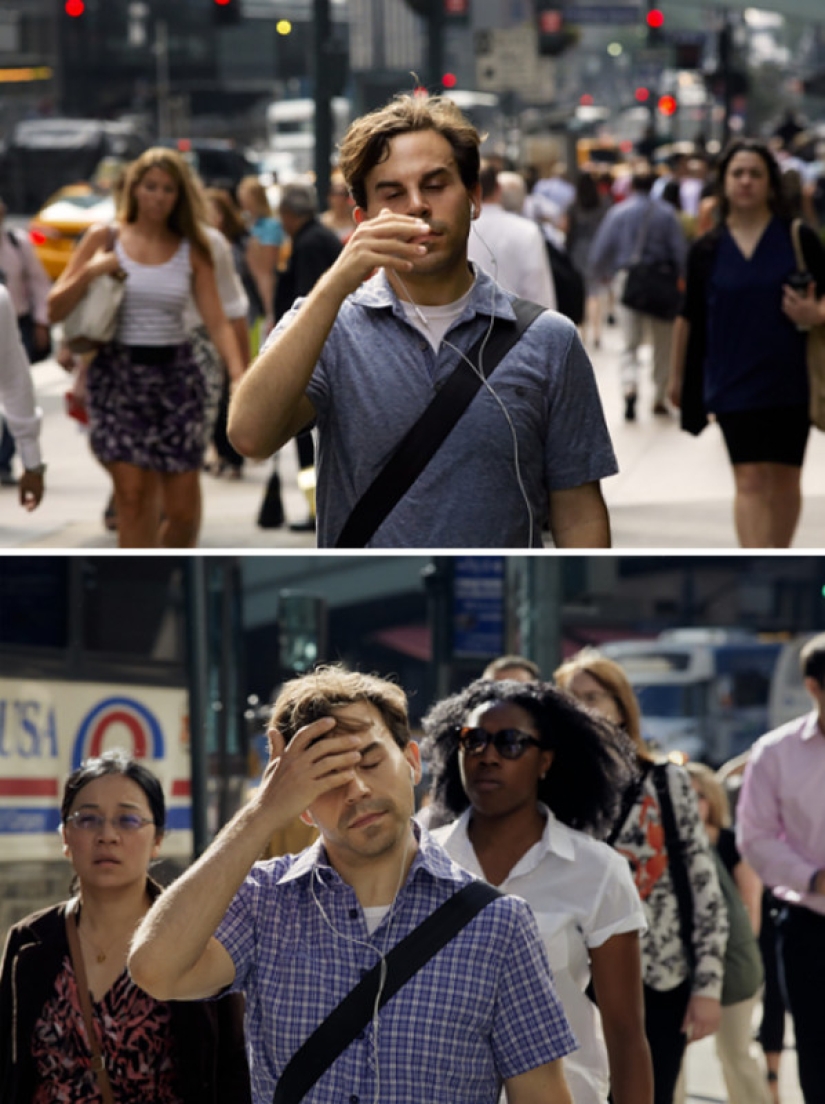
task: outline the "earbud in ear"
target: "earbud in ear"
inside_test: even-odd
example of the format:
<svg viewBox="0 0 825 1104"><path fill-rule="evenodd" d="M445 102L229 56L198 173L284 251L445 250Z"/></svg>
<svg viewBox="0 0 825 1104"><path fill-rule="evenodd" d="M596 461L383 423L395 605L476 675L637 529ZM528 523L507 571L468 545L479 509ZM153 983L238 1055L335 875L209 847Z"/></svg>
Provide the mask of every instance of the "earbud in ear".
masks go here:
<svg viewBox="0 0 825 1104"><path fill-rule="evenodd" d="M416 775L415 768L411 765L409 769L410 771L410 780L412 785L415 786L416 784Z"/></svg>
<svg viewBox="0 0 825 1104"><path fill-rule="evenodd" d="M475 218L478 217L479 211L475 204L471 200L470 205L470 210L471 218Z"/></svg>

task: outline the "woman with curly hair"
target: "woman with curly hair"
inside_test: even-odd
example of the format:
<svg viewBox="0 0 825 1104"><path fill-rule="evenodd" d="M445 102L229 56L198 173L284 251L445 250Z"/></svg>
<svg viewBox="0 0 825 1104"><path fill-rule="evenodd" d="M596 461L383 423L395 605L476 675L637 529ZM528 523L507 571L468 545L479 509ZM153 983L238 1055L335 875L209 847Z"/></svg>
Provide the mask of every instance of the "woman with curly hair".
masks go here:
<svg viewBox="0 0 825 1104"><path fill-rule="evenodd" d="M620 813L608 840L629 861L649 925L641 941L646 1031L653 1062L655 1104L671 1104L686 1044L714 1033L720 1024L724 953L728 932L728 919L715 868L689 776L684 769L671 762L656 763L642 739L639 707L633 688L619 665L592 649L585 649L556 669L554 680L593 714L600 716L628 735L634 748L639 772L636 780L625 790Z"/></svg>
<svg viewBox="0 0 825 1104"><path fill-rule="evenodd" d="M632 776L631 760L621 734L548 683L482 679L434 706L422 721L433 775L431 824L442 823L433 834L458 863L502 889L522 897L531 905L546 947L559 996L581 1048L563 1060L566 1078L576 1104L605 1104L609 1091L615 1104L649 1104L653 1097L651 1063L644 1031L639 936L646 926L643 911L625 860L593 836L606 832L615 815L617 797ZM586 994L591 978L598 1007Z"/></svg>

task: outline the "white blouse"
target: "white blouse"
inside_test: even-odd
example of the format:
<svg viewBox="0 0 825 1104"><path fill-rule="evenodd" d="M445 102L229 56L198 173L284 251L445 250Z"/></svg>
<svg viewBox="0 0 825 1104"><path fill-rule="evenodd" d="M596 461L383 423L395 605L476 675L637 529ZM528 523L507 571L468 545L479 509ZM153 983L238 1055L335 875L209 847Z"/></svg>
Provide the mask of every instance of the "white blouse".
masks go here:
<svg viewBox="0 0 825 1104"><path fill-rule="evenodd" d="M580 1047L563 1060L567 1081L575 1104L606 1104L609 1088L609 1070L607 1054L598 1008L584 993L591 979L589 948L598 947L617 934L633 931L644 932L648 924L626 860L607 845L560 823L545 805L539 805L547 820L542 839L524 855L498 889L523 898L531 906L544 942L560 1000ZM453 859L477 876L484 877L468 835L470 808L458 820L432 832Z"/></svg>

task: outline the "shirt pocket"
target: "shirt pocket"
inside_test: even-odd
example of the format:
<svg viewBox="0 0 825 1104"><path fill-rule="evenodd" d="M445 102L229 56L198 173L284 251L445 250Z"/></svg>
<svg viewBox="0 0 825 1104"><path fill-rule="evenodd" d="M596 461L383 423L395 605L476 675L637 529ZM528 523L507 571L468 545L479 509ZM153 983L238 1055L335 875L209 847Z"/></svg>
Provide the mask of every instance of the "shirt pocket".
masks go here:
<svg viewBox="0 0 825 1104"><path fill-rule="evenodd" d="M554 975L567 971L570 957L568 937L566 929L566 918L559 913L534 913L538 928Z"/></svg>

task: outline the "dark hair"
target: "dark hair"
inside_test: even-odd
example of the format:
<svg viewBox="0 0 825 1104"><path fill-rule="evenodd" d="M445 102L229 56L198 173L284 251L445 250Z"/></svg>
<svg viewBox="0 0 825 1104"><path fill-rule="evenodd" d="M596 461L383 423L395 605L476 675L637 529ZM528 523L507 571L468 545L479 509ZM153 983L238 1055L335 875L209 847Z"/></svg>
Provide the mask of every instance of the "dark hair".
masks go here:
<svg viewBox="0 0 825 1104"><path fill-rule="evenodd" d="M219 209L221 217L221 225L218 227L230 242L235 242L244 236L246 229L242 214L236 203L233 195L229 190L217 187L205 188L205 196Z"/></svg>
<svg viewBox="0 0 825 1104"><path fill-rule="evenodd" d="M115 749L105 752L99 757L87 759L66 778L61 806L61 821L65 822L80 791L91 782L105 776L116 775L125 777L136 783L143 791L147 799L158 835L164 831L166 819L165 799L160 781L150 770L122 749Z"/></svg>
<svg viewBox="0 0 825 1104"><path fill-rule="evenodd" d="M432 130L443 136L452 147L462 182L467 189L473 188L479 181L481 135L455 104L446 97L409 95L398 95L385 106L355 120L349 128L340 146L339 167L358 207L365 207L367 202L365 179L372 169L389 155L389 146L392 139L400 134L418 131Z"/></svg>
<svg viewBox="0 0 825 1104"><path fill-rule="evenodd" d="M598 208L601 203L601 199L595 178L591 172L580 172L577 178L576 185L576 203L582 210L590 210Z"/></svg>
<svg viewBox="0 0 825 1104"><path fill-rule="evenodd" d="M661 198L672 206L677 210L681 211L682 207L680 183L676 180L668 180L663 187Z"/></svg>
<svg viewBox="0 0 825 1104"><path fill-rule="evenodd" d="M780 166L769 146L759 139L742 137L734 139L724 150L719 160L717 168L716 185L720 206L720 216L723 221L729 213L729 205L725 196L725 179L732 160L738 153L753 153L762 159L768 172L769 182L768 205L773 214L781 216L787 215Z"/></svg>
<svg viewBox="0 0 825 1104"><path fill-rule="evenodd" d="M494 165L487 163L480 170L479 177L479 181L481 188L481 195L482 199L490 199L495 193L498 186L498 175L499 171Z"/></svg>
<svg viewBox="0 0 825 1104"><path fill-rule="evenodd" d="M532 718L543 747L554 752L552 765L537 787L537 799L545 803L562 823L601 838L608 833L618 813L618 803L635 770L635 756L629 740L615 725L580 706L573 697L549 683L478 679L460 692L434 705L421 722L426 736L423 750L431 765L432 824L443 823L461 814L470 804L460 778L458 736L468 714L479 705L505 703L523 708Z"/></svg>
<svg viewBox="0 0 825 1104"><path fill-rule="evenodd" d="M802 648L800 654L800 664L803 678L811 678L821 687L825 687L825 633L820 633L808 641Z"/></svg>
<svg viewBox="0 0 825 1104"><path fill-rule="evenodd" d="M399 686L378 676L349 671L339 665L327 665L287 682L275 702L270 721L270 727L277 729L287 744L299 729L324 717L330 716L336 709L359 702L369 703L377 709L398 746L403 749L409 744L410 736L406 696Z"/></svg>

